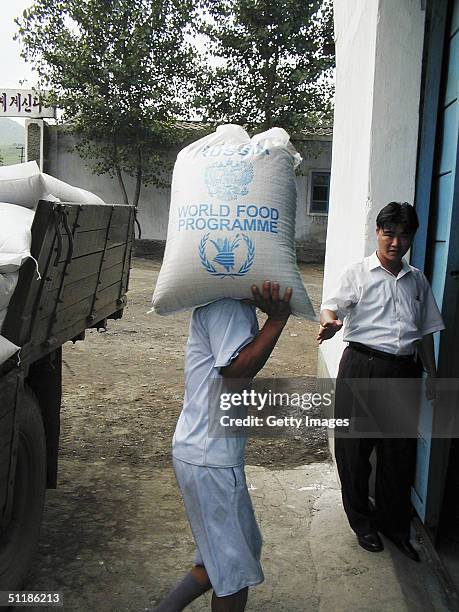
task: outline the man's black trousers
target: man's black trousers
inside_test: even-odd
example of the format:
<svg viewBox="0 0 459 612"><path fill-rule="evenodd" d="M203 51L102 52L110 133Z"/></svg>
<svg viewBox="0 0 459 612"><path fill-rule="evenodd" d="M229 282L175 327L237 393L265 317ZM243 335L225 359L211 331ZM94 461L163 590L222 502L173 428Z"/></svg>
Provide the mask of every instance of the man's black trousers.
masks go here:
<svg viewBox="0 0 459 612"><path fill-rule="evenodd" d="M341 482L343 503L351 528L358 534L365 534L375 529L403 537L409 537L411 513L410 493L414 478L416 458L416 438L361 437L340 437L337 429L335 437L335 456ZM345 349L340 363L335 396L335 418L354 418L356 414L356 403L342 379L360 378L365 379L421 378L422 368L413 360L392 361L373 355L363 353L349 346ZM376 510L369 508L369 480L372 468L369 458L374 448L376 453L375 503Z"/></svg>

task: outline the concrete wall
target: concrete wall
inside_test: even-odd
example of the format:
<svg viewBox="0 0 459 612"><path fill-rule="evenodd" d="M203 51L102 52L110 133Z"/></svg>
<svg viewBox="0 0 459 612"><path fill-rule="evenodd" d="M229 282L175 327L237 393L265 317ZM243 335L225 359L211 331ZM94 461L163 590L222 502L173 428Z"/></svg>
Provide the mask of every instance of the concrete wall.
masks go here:
<svg viewBox="0 0 459 612"><path fill-rule="evenodd" d="M97 175L93 173L85 161L81 159L77 152L72 150L75 144L75 138L53 126L48 126L49 143L44 171L62 180L74 185L82 187L95 193L108 203L122 203L122 196L117 179L106 175ZM167 227L170 193L170 189L160 189L149 187L142 190L139 205L139 219L141 223L143 237L154 240L163 240L167 232ZM125 182L128 195L133 196L135 189L135 179L125 175Z"/></svg>
<svg viewBox="0 0 459 612"><path fill-rule="evenodd" d="M335 110L332 160L331 195L325 263L324 294L330 291L337 283L344 268L371 253L376 248L375 221L378 212L390 200L413 202L414 197L424 25L425 14L419 0L334 0L336 54L337 58ZM340 357L344 347L341 333L322 345L319 354L319 375L335 377Z"/></svg>
<svg viewBox="0 0 459 612"><path fill-rule="evenodd" d="M298 171L297 184L297 204L296 227L297 255L300 261L312 262L323 261L324 257L327 231L328 215L318 214L310 214L309 209L311 194L311 173L316 170L321 171L330 171L331 165L331 151L332 145L331 141L310 141L295 144L304 159Z"/></svg>
<svg viewBox="0 0 459 612"><path fill-rule="evenodd" d="M323 137L316 140L296 142L295 145L303 156L303 161L299 169L297 180L298 197L297 202L296 234L298 256L303 261L323 261L327 228L327 215L309 215L309 207L311 172L315 170L331 170L331 138ZM72 152L75 142L74 138L53 126L48 128L49 142L44 171L62 180L94 192L107 202L122 202L117 180L107 175L100 176L93 174L76 152ZM142 229L141 253L158 253L158 242L162 244L166 240L170 198L170 189L160 189L153 187L142 187L138 216ZM126 177L128 195L134 193L134 179Z"/></svg>

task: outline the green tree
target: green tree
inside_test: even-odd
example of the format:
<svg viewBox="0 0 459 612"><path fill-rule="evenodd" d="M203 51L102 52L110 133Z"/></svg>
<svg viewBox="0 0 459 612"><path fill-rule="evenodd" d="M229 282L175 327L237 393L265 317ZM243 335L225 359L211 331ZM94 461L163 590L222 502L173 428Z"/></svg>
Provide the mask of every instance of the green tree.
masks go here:
<svg viewBox="0 0 459 612"><path fill-rule="evenodd" d="M186 115L188 102L194 90L191 85L195 67L195 53L187 38L195 10L193 0L59 0L38 0L16 20L19 27L17 36L23 45L23 57L32 63L39 75L40 88L50 90L50 101L64 111L61 120L71 132L78 136L76 148L96 173L108 173L118 179L124 202L138 204L142 184L164 186L168 171L164 153L183 136L175 121ZM128 196L125 180L126 173L136 178L134 197Z"/></svg>
<svg viewBox="0 0 459 612"><path fill-rule="evenodd" d="M292 131L299 130L311 123L328 122L331 118L333 89L331 77L334 63L333 26L331 0L201 0L205 15L202 31L208 38L207 52L218 59L201 80L201 93L196 100L205 116L213 120L241 123L253 129L267 129L273 126L281 126Z"/></svg>

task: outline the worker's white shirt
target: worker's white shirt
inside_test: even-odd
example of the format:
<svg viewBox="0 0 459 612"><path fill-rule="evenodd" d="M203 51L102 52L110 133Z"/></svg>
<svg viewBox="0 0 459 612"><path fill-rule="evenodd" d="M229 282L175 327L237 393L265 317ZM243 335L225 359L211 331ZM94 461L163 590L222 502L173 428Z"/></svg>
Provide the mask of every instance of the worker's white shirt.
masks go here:
<svg viewBox="0 0 459 612"><path fill-rule="evenodd" d="M211 467L233 467L243 464L246 439L244 434L227 437L209 437L209 412L213 410L213 415L225 414L214 404L217 394L222 391L223 378L220 374L220 368L230 364L243 348L255 338L259 331L255 308L238 300L232 299L222 299L194 310L191 317L189 333L185 356L185 392L183 408L177 424L173 440L173 457L192 464ZM209 406L209 384L213 385L213 404Z"/></svg>
<svg viewBox="0 0 459 612"><path fill-rule="evenodd" d="M383 268L375 252L364 260L352 265L343 273L338 287L321 303L321 310L328 309L334 311L340 320L344 320L344 341L364 344L375 349L398 355L412 354L415 349L415 343L427 334L441 330L445 327L430 286L424 274L418 269L403 261L403 266L397 277Z"/></svg>

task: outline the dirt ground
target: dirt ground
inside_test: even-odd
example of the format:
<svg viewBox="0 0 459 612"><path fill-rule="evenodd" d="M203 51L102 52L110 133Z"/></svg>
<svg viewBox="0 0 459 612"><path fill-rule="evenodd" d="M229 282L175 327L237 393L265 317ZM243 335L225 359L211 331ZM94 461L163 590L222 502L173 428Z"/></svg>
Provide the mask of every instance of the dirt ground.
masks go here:
<svg viewBox="0 0 459 612"><path fill-rule="evenodd" d="M153 285L161 262L135 259L132 271L128 305L122 320L111 322L106 332L88 331L85 341L64 347L64 390L61 420L60 463L58 489L48 492L40 548L27 586L29 590L59 590L64 592L64 610L73 611L142 610L156 600L151 585L157 572L164 576L177 573L177 559L191 556L193 547L170 464L171 437L181 408L183 388L183 357L190 313L167 317L148 314ZM247 465L277 470L288 470L329 459L325 431L283 439L264 439L248 440ZM271 358L259 376L270 377L315 377L317 365L316 323L291 318ZM301 271L310 296L316 308L321 300L322 265L302 265Z"/></svg>

